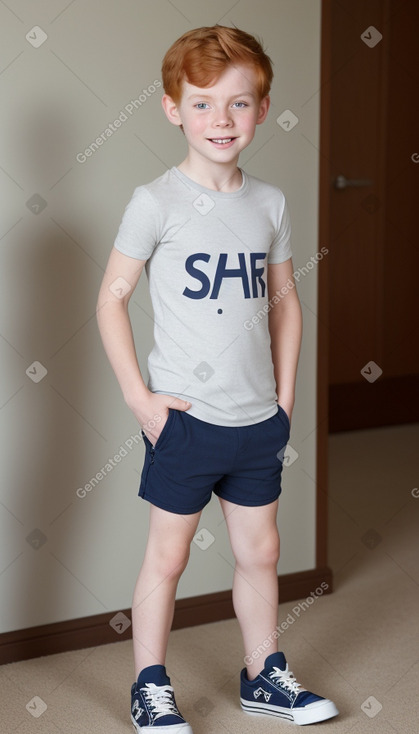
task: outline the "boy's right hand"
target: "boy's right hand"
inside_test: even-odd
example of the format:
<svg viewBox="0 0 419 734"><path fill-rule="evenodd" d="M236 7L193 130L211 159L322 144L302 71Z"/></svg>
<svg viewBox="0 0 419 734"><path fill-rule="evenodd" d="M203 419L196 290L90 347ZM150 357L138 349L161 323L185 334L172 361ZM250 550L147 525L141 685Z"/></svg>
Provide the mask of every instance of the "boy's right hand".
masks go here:
<svg viewBox="0 0 419 734"><path fill-rule="evenodd" d="M137 406L130 406L139 423L143 431L154 447L159 437L169 416L169 408L177 410L186 411L191 407L191 403L169 395L154 393L149 391L149 395Z"/></svg>

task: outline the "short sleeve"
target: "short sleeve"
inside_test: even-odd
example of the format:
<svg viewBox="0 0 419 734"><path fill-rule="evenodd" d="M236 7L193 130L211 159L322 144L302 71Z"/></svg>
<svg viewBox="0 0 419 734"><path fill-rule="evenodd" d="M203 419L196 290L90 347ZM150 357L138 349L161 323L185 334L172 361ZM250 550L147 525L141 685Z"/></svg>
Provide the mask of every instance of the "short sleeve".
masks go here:
<svg viewBox="0 0 419 734"><path fill-rule="evenodd" d="M131 199L125 209L114 244L115 248L124 254L136 259L147 260L151 255L160 238L159 232L160 228L160 221L159 208L154 198L144 185L135 189Z"/></svg>
<svg viewBox="0 0 419 734"><path fill-rule="evenodd" d="M280 214L278 231L272 243L267 260L268 264L277 264L285 261L292 257L291 242L291 224L288 206L285 198L282 193L282 205L280 208Z"/></svg>

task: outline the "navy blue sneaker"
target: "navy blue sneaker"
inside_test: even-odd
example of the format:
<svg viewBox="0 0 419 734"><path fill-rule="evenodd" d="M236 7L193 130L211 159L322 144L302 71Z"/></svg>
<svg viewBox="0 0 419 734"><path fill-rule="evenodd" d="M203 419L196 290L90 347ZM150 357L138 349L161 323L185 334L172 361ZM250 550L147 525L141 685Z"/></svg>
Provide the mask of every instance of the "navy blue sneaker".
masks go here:
<svg viewBox="0 0 419 734"><path fill-rule="evenodd" d="M145 732L160 734L193 734L192 729L182 716L177 707L173 689L170 684L170 680L163 665L154 665L143 669L140 673L136 682L131 687L131 717L134 728L138 734Z"/></svg>
<svg viewBox="0 0 419 734"><path fill-rule="evenodd" d="M266 714L282 718L300 725L316 723L336 716L339 712L333 702L310 692L303 688L296 680L293 674L289 669L283 652L277 652L268 656L265 661L265 667L253 681L248 680L246 667L241 672L241 695L240 700L242 709L248 713L255 714Z"/></svg>

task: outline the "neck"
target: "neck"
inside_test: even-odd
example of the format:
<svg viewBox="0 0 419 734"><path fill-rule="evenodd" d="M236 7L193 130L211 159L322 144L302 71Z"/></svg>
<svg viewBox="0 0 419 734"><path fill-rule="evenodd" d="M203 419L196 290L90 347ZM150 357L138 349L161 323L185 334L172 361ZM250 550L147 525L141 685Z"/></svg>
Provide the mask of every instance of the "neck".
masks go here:
<svg viewBox="0 0 419 734"><path fill-rule="evenodd" d="M188 155L186 159L176 168L196 182L205 187L216 191L231 192L238 190L242 185L242 175L240 170L237 165L238 158L226 164L206 161L204 163L195 161Z"/></svg>

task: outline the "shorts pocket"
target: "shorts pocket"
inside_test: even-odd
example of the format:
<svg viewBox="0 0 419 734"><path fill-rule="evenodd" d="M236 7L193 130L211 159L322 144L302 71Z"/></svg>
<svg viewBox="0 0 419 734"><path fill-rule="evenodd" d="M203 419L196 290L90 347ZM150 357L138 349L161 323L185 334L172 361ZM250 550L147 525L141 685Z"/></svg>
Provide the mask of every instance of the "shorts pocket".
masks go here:
<svg viewBox="0 0 419 734"><path fill-rule="evenodd" d="M174 413L177 411L174 409L169 408L169 412L168 417L160 434L154 446L143 430L141 430L141 434L146 446L147 446L153 454L157 447L160 449L162 444L166 439L174 419Z"/></svg>
<svg viewBox="0 0 419 734"><path fill-rule="evenodd" d="M289 431L290 429L290 421L288 415L279 403L278 405L278 411L277 415L278 415L286 422L288 429Z"/></svg>
<svg viewBox="0 0 419 734"><path fill-rule="evenodd" d="M174 421L175 413L178 412L174 409L169 408L169 412L168 417L164 426L158 438L156 443L153 448L155 450L160 449L167 439L172 427Z"/></svg>

